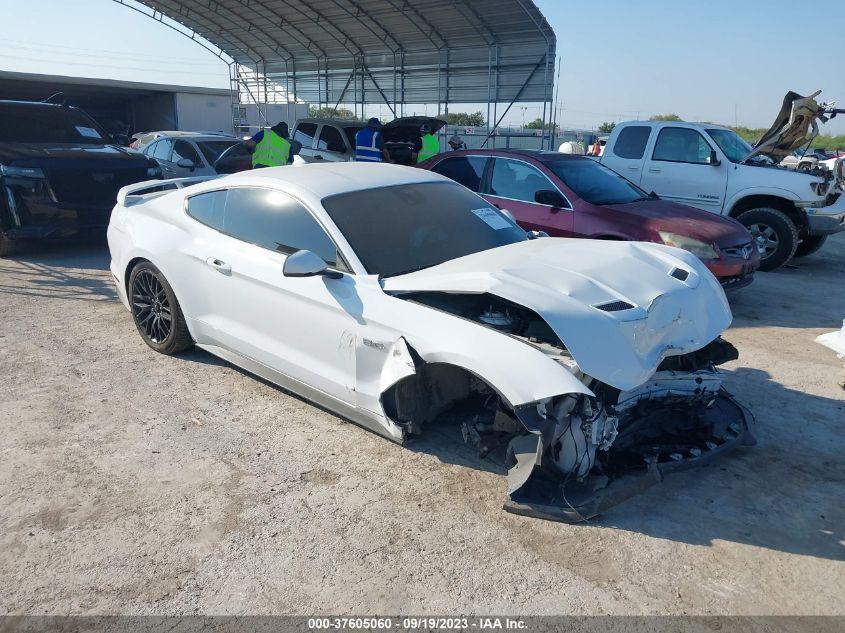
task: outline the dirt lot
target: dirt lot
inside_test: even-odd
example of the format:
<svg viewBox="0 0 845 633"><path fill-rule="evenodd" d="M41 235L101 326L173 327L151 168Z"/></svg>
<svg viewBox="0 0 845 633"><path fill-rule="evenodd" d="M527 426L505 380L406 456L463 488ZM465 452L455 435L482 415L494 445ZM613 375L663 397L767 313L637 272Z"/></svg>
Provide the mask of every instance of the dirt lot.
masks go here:
<svg viewBox="0 0 845 633"><path fill-rule="evenodd" d="M845 371L833 353L812 342L819 333L839 327L845 314L845 234L816 254L776 273L761 274L754 285L732 296L736 324L725 336L740 349L741 359L727 366L727 386L757 414L759 445L709 467L680 474L588 525L572 526L513 516L501 510L506 486L502 471L476 458L472 450L433 438L404 449L197 351L176 359L155 354L144 345L112 290L104 248L61 249L0 261L0 433L0 613L140 614L425 613L845 614L841 583L845 573L845 392L838 384Z"/></svg>

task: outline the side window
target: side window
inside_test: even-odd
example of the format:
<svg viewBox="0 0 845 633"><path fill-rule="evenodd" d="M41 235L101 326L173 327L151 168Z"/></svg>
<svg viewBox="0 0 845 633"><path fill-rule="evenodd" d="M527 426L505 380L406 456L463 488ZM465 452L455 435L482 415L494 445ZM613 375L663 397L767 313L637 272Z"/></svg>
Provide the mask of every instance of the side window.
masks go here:
<svg viewBox="0 0 845 633"><path fill-rule="evenodd" d="M618 157L628 159L639 159L643 158L652 127L648 126L627 126L621 130L617 138L613 147L613 153Z"/></svg>
<svg viewBox="0 0 845 633"><path fill-rule="evenodd" d="M164 139L157 142L152 149L150 155L156 159L169 160L172 142L168 139Z"/></svg>
<svg viewBox="0 0 845 633"><path fill-rule="evenodd" d="M192 161L195 166L202 166L203 163L192 144L184 140L175 140L173 147L172 162L177 162L181 159L186 158Z"/></svg>
<svg viewBox="0 0 845 633"><path fill-rule="evenodd" d="M344 154L347 150L340 132L335 127L328 125L323 125L318 141L317 149L333 152Z"/></svg>
<svg viewBox="0 0 845 633"><path fill-rule="evenodd" d="M652 159L658 161L681 162L699 164L708 164L711 150L711 146L707 143L700 133L692 129L676 127L664 127L659 134L655 146Z"/></svg>
<svg viewBox="0 0 845 633"><path fill-rule="evenodd" d="M306 207L286 194L268 189L250 188L234 188L229 190L225 204L225 217L223 231L236 238L274 251L289 254L301 249L313 251L331 265L337 265L338 257L335 245L321 226Z"/></svg>
<svg viewBox="0 0 845 633"><path fill-rule="evenodd" d="M481 188L481 184L484 172L488 159L480 157L464 156L459 157L448 158L438 163L433 169L433 171L449 178L475 192L479 192Z"/></svg>
<svg viewBox="0 0 845 633"><path fill-rule="evenodd" d="M308 149L312 147L314 136L316 135L317 125L312 123L301 123L296 126L293 137L293 140L300 142L303 148Z"/></svg>
<svg viewBox="0 0 845 633"><path fill-rule="evenodd" d="M496 196L527 202L534 203L536 192L542 190L556 190L556 188L544 174L534 167L526 163L509 159L495 158L490 186L490 194Z"/></svg>
<svg viewBox="0 0 845 633"><path fill-rule="evenodd" d="M224 211L227 194L227 190L220 190L198 194L193 196L188 199L187 208L187 214L202 223L215 229L222 231L224 227Z"/></svg>

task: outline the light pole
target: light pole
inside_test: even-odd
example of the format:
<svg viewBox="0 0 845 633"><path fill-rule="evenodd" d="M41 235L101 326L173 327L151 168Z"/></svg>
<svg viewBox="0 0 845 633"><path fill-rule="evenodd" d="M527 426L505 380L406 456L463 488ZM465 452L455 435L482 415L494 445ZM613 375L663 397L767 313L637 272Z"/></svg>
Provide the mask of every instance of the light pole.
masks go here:
<svg viewBox="0 0 845 633"><path fill-rule="evenodd" d="M524 133L525 129L525 115L527 109L529 109L525 106L521 106L522 114L522 130Z"/></svg>

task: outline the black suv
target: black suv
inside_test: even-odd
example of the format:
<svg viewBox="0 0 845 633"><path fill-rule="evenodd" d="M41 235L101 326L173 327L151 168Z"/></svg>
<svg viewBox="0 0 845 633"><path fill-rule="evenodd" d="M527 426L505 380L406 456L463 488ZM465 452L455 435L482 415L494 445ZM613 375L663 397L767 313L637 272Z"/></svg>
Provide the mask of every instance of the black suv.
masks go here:
<svg viewBox="0 0 845 633"><path fill-rule="evenodd" d="M119 189L128 184L161 177L160 169L153 160L119 146L82 110L64 105L0 100L0 256L14 253L18 241L104 234Z"/></svg>

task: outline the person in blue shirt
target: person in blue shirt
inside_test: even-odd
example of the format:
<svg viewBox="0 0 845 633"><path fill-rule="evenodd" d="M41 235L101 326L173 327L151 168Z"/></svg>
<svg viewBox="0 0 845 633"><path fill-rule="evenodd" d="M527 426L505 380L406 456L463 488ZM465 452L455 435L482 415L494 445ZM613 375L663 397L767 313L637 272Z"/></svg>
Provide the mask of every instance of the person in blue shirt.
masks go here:
<svg viewBox="0 0 845 633"><path fill-rule="evenodd" d="M369 119L367 127L363 128L357 132L355 139L355 161L362 162L384 162L391 163L392 161L388 152L384 146L382 135L380 131L382 126L378 118Z"/></svg>

